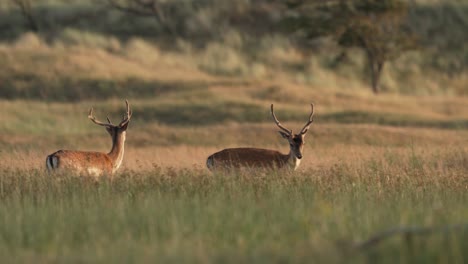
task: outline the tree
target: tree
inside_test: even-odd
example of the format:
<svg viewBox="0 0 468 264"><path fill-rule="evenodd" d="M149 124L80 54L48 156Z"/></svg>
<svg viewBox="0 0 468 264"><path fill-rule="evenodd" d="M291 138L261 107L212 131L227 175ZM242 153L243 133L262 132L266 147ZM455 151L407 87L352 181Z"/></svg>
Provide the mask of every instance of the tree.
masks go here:
<svg viewBox="0 0 468 264"><path fill-rule="evenodd" d="M39 32L39 27L33 15L32 10L31 4L30 0L9 0L20 9L22 14L25 18L27 22L28 26L29 29L35 32Z"/></svg>
<svg viewBox="0 0 468 264"><path fill-rule="evenodd" d="M287 20L288 28L301 32L303 39L309 39L321 36L332 35L341 47L357 47L365 51L367 59L371 82L372 91L376 94L380 91L379 84L382 71L386 62L396 58L405 51L415 48L415 35L405 26L405 19L407 11L407 4L401 0L338 0L332 1L305 0L289 2L289 8L295 11L295 16Z"/></svg>
<svg viewBox="0 0 468 264"><path fill-rule="evenodd" d="M168 18L168 13L170 13L172 9L177 8L170 2L158 0L107 0L107 2L111 7L124 12L141 16L153 17L157 22L160 25L169 33L174 36L178 35L175 27Z"/></svg>

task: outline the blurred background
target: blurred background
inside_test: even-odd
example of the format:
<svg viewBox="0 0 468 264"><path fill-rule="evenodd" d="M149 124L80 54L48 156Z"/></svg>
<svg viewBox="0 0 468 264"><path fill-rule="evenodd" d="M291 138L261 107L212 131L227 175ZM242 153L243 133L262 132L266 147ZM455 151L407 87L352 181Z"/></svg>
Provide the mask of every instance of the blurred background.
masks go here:
<svg viewBox="0 0 468 264"><path fill-rule="evenodd" d="M288 1L262 0L80 0L1 0L0 5L0 100L1 154L5 163L12 164L19 159L9 160L15 152L20 158L32 158L42 165L45 155L62 148L107 150L110 144L107 134L86 119L88 108L94 106L98 120L108 115L115 121L124 113L124 99L128 99L134 111L128 144L138 159L175 165L174 157L158 159L154 156L180 147L176 155L186 157L186 166L194 163L203 165L205 157L216 149L229 146L275 147L286 151L286 147L277 134L269 113L269 104L275 103L278 118L295 130L300 129L307 118L311 101L316 104L316 119L307 148L331 147L337 145L404 146L419 142L423 145L466 144L464 131L468 128L468 2L453 0L345 0L292 0ZM140 166L134 157L127 165L131 167Z"/></svg>
<svg viewBox="0 0 468 264"><path fill-rule="evenodd" d="M468 62L468 35L466 31L468 24L468 2L453 0L416 0L410 1L388 0L334 0L330 1L304 0L279 1L271 0L237 1L217 0L84 0L79 2L63 0L5 0L0 3L0 37L3 53L8 49L11 57L2 54L2 98L18 98L75 101L80 99L118 97L125 95L144 96L155 93L157 83L150 76L158 73L160 66L179 66L180 71L189 70L212 76L236 77L246 79L267 79L282 77L293 83L304 84L316 89L362 90L373 86L372 78L378 78L377 89L385 93L419 95L466 95L466 66ZM381 74L373 73L372 69L381 62L382 66ZM79 52L83 52L79 60L72 57ZM76 86L63 92L62 86ZM24 56L11 56L20 50ZM39 56L25 55L36 51ZM13 67L21 62L25 67Z"/></svg>

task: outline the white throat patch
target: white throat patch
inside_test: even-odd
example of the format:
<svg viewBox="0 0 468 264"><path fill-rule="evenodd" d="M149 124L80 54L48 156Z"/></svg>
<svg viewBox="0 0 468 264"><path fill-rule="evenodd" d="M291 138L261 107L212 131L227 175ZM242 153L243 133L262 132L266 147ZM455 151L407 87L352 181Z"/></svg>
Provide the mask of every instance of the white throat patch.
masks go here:
<svg viewBox="0 0 468 264"><path fill-rule="evenodd" d="M299 159L296 157L290 157L289 161L288 162L291 169L296 170L299 166L301 162L301 159Z"/></svg>
<svg viewBox="0 0 468 264"><path fill-rule="evenodd" d="M299 159L295 158L294 160L293 158L294 164L293 163L294 167L294 170L296 170L299 166L301 162L301 159Z"/></svg>
<svg viewBox="0 0 468 264"><path fill-rule="evenodd" d="M123 160L124 154L124 147L126 136L126 131L124 131L121 136L122 138L122 143L121 150L114 164L112 172L115 173L117 170L121 165Z"/></svg>

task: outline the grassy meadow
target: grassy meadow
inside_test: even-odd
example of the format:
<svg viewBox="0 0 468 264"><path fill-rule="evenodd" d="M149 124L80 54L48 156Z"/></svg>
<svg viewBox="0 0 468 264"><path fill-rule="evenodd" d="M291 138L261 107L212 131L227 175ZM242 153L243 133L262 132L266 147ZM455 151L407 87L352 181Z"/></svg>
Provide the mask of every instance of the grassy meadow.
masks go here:
<svg viewBox="0 0 468 264"><path fill-rule="evenodd" d="M351 54L351 63L337 68L328 67L331 58L329 46L322 47L317 54L302 54L285 37L273 35L252 40L232 28L216 38L208 38L201 47L197 38L153 39L148 32L159 32L157 26L142 18L133 20L117 11L106 11L97 18L93 12L85 22L73 16L86 14L93 1L84 1L78 7L59 0L44 0L35 9L41 29L39 33L26 32L20 24L21 15L8 4L0 3L0 54L0 210L0 257L6 263L291 263L467 263L468 256L468 73L464 67L463 41L447 41L466 37L459 28L466 20L466 5L453 0L440 10L441 1L420 0L412 15L421 30L427 49L407 54L388 65L382 78L383 94L372 94L361 71L364 64L358 52ZM311 103L315 104L315 120L307 134L303 159L296 172L252 170L212 173L205 168L206 157L223 148L245 146L276 149L286 154L288 146L278 133L269 111L272 102L282 124L298 132L307 120ZM115 124L125 111L124 99L128 99L133 112L127 135L124 162L115 176L102 178L76 177L65 172L49 176L44 165L46 156L60 149L110 151L111 139L103 128L95 125L87 119L89 107L93 107L97 118L104 121L107 114ZM383 231L401 228L435 228L434 232L394 235L365 248L359 246ZM431 32L442 21L453 23L445 38L430 43ZM435 42L456 54L434 48ZM209 15L215 8L201 10Z"/></svg>

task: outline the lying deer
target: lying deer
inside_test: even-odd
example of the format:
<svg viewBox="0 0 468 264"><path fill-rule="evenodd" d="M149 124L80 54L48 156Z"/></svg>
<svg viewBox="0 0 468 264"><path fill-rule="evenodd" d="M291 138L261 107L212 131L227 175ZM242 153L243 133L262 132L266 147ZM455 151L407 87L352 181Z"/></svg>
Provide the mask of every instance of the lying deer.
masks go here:
<svg viewBox="0 0 468 264"><path fill-rule="evenodd" d="M274 150L255 148L229 148L215 153L209 156L206 163L208 168L211 170L222 168L259 167L268 168L279 168L287 167L293 170L297 169L303 156L302 154L304 146L304 137L313 121L314 105L311 103L311 113L307 122L298 134L293 134L293 131L286 128L278 121L274 112L273 103L271 106L271 113L275 123L282 130L278 133L289 142L290 150L288 154L283 154L278 151Z"/></svg>

